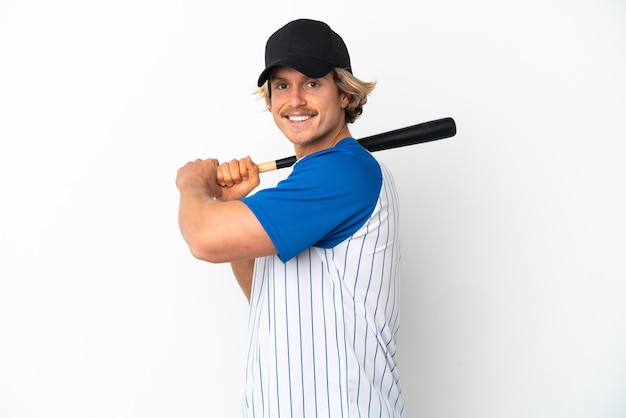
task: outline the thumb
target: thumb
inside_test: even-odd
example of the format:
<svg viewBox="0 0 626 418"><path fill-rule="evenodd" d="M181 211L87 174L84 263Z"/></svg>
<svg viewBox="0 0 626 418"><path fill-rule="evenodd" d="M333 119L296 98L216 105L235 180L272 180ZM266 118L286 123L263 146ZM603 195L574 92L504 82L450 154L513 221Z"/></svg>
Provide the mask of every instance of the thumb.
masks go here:
<svg viewBox="0 0 626 418"><path fill-rule="evenodd" d="M251 177L256 178L260 177L259 176L259 168L257 164L253 162L250 156L247 156L245 160L247 170Z"/></svg>

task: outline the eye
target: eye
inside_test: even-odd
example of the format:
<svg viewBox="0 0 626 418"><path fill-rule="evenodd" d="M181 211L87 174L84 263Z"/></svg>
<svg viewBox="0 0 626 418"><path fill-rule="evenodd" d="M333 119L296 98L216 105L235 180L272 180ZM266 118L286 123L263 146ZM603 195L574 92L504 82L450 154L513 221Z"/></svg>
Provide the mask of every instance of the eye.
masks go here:
<svg viewBox="0 0 626 418"><path fill-rule="evenodd" d="M318 82L313 80L314 81L309 81L307 84L307 86L311 88L315 88L319 86L319 83Z"/></svg>
<svg viewBox="0 0 626 418"><path fill-rule="evenodd" d="M283 90L288 87L287 86L285 83L278 83L275 85L275 89L279 90Z"/></svg>

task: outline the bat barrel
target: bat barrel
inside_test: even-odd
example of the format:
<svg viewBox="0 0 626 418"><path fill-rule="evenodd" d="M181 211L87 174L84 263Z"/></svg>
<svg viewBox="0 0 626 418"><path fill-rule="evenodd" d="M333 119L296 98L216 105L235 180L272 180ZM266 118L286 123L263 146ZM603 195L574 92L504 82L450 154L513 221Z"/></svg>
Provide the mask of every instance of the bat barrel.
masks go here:
<svg viewBox="0 0 626 418"><path fill-rule="evenodd" d="M400 147L442 139L454 136L456 133L456 125L454 119L448 117L419 124L367 137L358 141L363 147L372 152Z"/></svg>

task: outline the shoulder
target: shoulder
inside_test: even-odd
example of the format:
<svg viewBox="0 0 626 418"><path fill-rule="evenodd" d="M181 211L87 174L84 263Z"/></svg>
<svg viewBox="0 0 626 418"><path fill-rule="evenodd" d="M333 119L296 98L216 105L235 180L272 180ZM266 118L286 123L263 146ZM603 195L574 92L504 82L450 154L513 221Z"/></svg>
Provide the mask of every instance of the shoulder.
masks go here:
<svg viewBox="0 0 626 418"><path fill-rule="evenodd" d="M367 183L370 187L376 183L375 179L382 179L381 167L375 158L353 138L345 138L335 145L335 147L320 151L305 157L300 160L295 164L293 174L297 177L301 176L323 182L330 181L347 181L351 180L361 182L360 180L368 180Z"/></svg>

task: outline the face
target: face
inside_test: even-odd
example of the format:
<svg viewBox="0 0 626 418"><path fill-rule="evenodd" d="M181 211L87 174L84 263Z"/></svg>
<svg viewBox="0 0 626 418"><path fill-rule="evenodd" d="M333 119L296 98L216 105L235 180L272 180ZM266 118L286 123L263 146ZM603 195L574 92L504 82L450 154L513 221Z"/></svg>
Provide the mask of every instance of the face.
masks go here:
<svg viewBox="0 0 626 418"><path fill-rule="evenodd" d="M290 67L277 67L270 78L271 100L271 111L277 126L293 144L298 158L333 146L340 140L350 135L345 120L345 108L349 102L349 97L339 91L333 79L332 72L321 78L311 78Z"/></svg>

